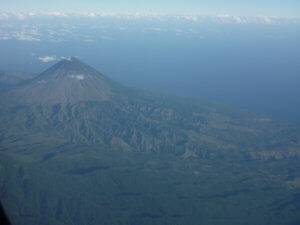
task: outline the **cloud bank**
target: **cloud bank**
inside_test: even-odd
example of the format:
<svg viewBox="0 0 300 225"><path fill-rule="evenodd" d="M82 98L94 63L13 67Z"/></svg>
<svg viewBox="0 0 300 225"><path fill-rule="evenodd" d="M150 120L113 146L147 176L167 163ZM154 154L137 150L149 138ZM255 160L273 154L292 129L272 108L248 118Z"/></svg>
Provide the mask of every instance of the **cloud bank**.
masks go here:
<svg viewBox="0 0 300 225"><path fill-rule="evenodd" d="M300 18L274 17L276 16L247 16L231 15L224 13L218 14L214 16L192 15L174 15L151 13L122 13L100 12L90 12L70 13L64 12L54 11L52 12L0 12L0 20L6 20L11 18L15 18L21 20L25 20L28 18L49 17L72 18L87 18L95 20L101 18L108 18L132 20L138 19L155 20L175 20L190 21L195 22L208 21L228 23L260 23L267 24L296 23L300 23Z"/></svg>

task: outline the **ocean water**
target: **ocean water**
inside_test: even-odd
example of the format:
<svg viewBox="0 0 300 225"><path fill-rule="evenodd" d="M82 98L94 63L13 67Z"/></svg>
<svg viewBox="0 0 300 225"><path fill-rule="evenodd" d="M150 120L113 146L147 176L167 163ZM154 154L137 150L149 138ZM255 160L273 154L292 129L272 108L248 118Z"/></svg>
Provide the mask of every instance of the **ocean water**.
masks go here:
<svg viewBox="0 0 300 225"><path fill-rule="evenodd" d="M275 119L300 123L300 30L298 24L240 24L205 22L201 23L177 21L173 20L110 20L106 19L96 20L70 19L65 21L57 20L39 20L11 21L10 27L2 21L1 26L1 35L9 35L10 39L0 40L0 69L9 70L17 70L39 74L60 59L60 57L76 56L111 78L129 86L141 87L185 95L198 97L223 103L239 108L264 114ZM21 40L12 36L20 33L40 40ZM45 63L37 58L46 56L55 56L56 60Z"/></svg>

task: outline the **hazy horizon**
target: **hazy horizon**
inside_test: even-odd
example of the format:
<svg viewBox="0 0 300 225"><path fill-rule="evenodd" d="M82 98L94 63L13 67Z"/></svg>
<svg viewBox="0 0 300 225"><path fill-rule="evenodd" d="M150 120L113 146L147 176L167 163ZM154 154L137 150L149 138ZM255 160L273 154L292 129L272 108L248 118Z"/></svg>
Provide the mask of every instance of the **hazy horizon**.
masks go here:
<svg viewBox="0 0 300 225"><path fill-rule="evenodd" d="M57 11L46 13L0 13L0 70L16 70L38 74L63 57L76 56L90 64L109 77L127 85L155 89L178 94L193 96L215 101L251 111L265 114L276 119L300 123L300 92L297 86L299 80L300 20L272 17L231 16L227 14L212 16L177 16L153 14L126 14L102 13L65 13Z"/></svg>

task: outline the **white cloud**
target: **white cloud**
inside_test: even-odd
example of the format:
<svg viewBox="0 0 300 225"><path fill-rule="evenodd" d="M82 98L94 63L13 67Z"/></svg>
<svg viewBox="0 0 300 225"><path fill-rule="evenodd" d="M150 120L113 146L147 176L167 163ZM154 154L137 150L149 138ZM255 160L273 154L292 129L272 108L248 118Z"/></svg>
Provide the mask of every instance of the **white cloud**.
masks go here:
<svg viewBox="0 0 300 225"><path fill-rule="evenodd" d="M52 12L48 12L47 14L52 16L56 16L67 17L67 14L63 12L54 11Z"/></svg>
<svg viewBox="0 0 300 225"><path fill-rule="evenodd" d="M28 34L33 35L40 35L37 29L35 28L31 29L28 29L27 32Z"/></svg>
<svg viewBox="0 0 300 225"><path fill-rule="evenodd" d="M271 18L268 17L264 17L264 22L270 24L274 23L272 22Z"/></svg>
<svg viewBox="0 0 300 225"><path fill-rule="evenodd" d="M38 57L39 60L45 63L49 62L57 60L56 59L56 57L54 56L45 56L43 57Z"/></svg>
<svg viewBox="0 0 300 225"><path fill-rule="evenodd" d="M8 32L1 32L1 29L0 32L0 40L8 40L12 39L11 36L12 35Z"/></svg>
<svg viewBox="0 0 300 225"><path fill-rule="evenodd" d="M237 23L246 23L247 21L246 20L242 20L241 18L237 16L233 16L234 21Z"/></svg>
<svg viewBox="0 0 300 225"><path fill-rule="evenodd" d="M88 13L90 12L84 12L82 13L81 14L81 15L89 17L96 17L96 13L92 12Z"/></svg>
<svg viewBox="0 0 300 225"><path fill-rule="evenodd" d="M32 37L34 36L27 35L21 34L23 35L19 35L16 39L18 40L27 41L40 41L40 39L38 38Z"/></svg>
<svg viewBox="0 0 300 225"><path fill-rule="evenodd" d="M40 41L40 39L32 35L31 33L35 34L39 34L33 30L29 30L29 29L30 28L23 27L19 30L18 30L7 32L9 33L11 37L15 38L16 40L29 41ZM26 30L27 28L28 30ZM6 36L8 36L7 34Z"/></svg>
<svg viewBox="0 0 300 225"><path fill-rule="evenodd" d="M275 17L254 16L233 16L226 14L219 14L221 15L217 15L218 22L229 23L236 23L243 24L241 23L248 24L275 24L288 23L293 21L293 20L285 18Z"/></svg>
<svg viewBox="0 0 300 225"><path fill-rule="evenodd" d="M9 17L8 13L1 12L0 15L0 19L8 19Z"/></svg>
<svg viewBox="0 0 300 225"><path fill-rule="evenodd" d="M7 36L2 36L4 37L0 37L0 40L10 40L11 38Z"/></svg>
<svg viewBox="0 0 300 225"><path fill-rule="evenodd" d="M184 19L189 20L196 22L198 21L198 20L197 16L183 16Z"/></svg>
<svg viewBox="0 0 300 225"><path fill-rule="evenodd" d="M96 14L103 17L117 17L120 15L116 13L106 12L100 12Z"/></svg>
<svg viewBox="0 0 300 225"><path fill-rule="evenodd" d="M15 12L13 13L15 17L16 16L18 19L22 20L25 19L26 15L22 13L18 12Z"/></svg>
<svg viewBox="0 0 300 225"><path fill-rule="evenodd" d="M231 15L224 13L218 14L214 16L194 15L180 15L175 16L165 14L145 13L138 12L134 13L124 13L102 12L86 12L70 13L58 11L46 12L40 12L30 11L28 12L0 12L0 20L20 19L25 21L29 18L34 18L47 17L52 16L61 18L63 21L63 18L76 18L80 16L92 18L102 18L100 17L112 18L118 20L120 19L125 20L145 20L152 21L156 20L163 21L170 20L177 21L179 20L193 22L206 22L229 23L237 23L270 24L285 24L289 23L300 24L300 19L298 18L277 17L255 16L237 16ZM121 27L120 30L124 30Z"/></svg>
<svg viewBox="0 0 300 225"><path fill-rule="evenodd" d="M79 75L69 75L68 77L78 80L84 80L85 76L81 74L77 74Z"/></svg>

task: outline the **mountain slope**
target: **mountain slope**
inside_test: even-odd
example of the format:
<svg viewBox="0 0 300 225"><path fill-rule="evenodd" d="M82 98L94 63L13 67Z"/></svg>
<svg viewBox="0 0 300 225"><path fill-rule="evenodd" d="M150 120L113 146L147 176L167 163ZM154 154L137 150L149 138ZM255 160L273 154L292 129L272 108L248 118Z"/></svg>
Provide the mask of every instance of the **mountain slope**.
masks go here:
<svg viewBox="0 0 300 225"><path fill-rule="evenodd" d="M63 60L53 66L34 79L28 82L13 88L1 94L0 102L5 106L0 110L1 116L0 120L1 130L0 142L13 144L17 140L28 141L32 144L42 141L38 137L44 137L52 142L53 138L62 142L83 143L101 143L116 148L134 151L166 152L178 155L199 157L217 154L226 155L224 151L229 151L248 155L260 152L270 151L270 155L278 154L282 157L298 155L299 144L297 131L286 130L284 124L279 126L270 120L250 113L230 109L224 106L207 102L163 95L158 95L128 88L111 80L74 57L69 60Z"/></svg>
<svg viewBox="0 0 300 225"><path fill-rule="evenodd" d="M200 100L149 92L126 87L111 80L76 58L58 63L34 79L4 91L0 93L0 195L3 204L14 224L179 224L237 224L294 224L299 221L300 135L299 128L283 123L273 121L263 116L230 108L219 104Z"/></svg>
<svg viewBox="0 0 300 225"><path fill-rule="evenodd" d="M97 71L77 59L73 57L71 58L62 60L32 80L15 88L14 90L8 92L7 96L14 99L17 103L40 104L52 104L67 103L71 104L80 102L81 101L103 101L112 98L121 87L121 86L107 78Z"/></svg>

